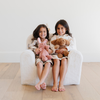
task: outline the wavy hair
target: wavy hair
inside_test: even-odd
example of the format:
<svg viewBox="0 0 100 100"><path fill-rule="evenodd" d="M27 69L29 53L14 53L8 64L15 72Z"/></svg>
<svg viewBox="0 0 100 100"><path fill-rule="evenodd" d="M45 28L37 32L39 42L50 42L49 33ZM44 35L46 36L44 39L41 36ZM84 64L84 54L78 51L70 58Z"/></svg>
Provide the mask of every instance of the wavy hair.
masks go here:
<svg viewBox="0 0 100 100"><path fill-rule="evenodd" d="M42 24L40 24L40 26L39 24L33 32L33 36L32 40L37 39L39 36L39 34L40 28L44 27L42 28L46 28L47 34L46 39L50 40L49 39L49 31L46 25Z"/></svg>

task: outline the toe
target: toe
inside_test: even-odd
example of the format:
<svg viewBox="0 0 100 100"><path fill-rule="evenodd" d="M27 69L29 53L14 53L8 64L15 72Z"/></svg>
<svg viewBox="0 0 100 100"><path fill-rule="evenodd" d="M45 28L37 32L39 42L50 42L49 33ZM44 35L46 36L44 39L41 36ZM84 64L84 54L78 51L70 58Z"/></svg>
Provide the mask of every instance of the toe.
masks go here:
<svg viewBox="0 0 100 100"><path fill-rule="evenodd" d="M38 90L40 90L40 86L37 85L34 87Z"/></svg>
<svg viewBox="0 0 100 100"><path fill-rule="evenodd" d="M58 88L56 87L54 87L50 90L57 92L58 90Z"/></svg>
<svg viewBox="0 0 100 100"><path fill-rule="evenodd" d="M61 92L66 90L65 89L64 87L59 87L59 91Z"/></svg>
<svg viewBox="0 0 100 100"><path fill-rule="evenodd" d="M46 89L46 83L43 83L40 85L42 89Z"/></svg>

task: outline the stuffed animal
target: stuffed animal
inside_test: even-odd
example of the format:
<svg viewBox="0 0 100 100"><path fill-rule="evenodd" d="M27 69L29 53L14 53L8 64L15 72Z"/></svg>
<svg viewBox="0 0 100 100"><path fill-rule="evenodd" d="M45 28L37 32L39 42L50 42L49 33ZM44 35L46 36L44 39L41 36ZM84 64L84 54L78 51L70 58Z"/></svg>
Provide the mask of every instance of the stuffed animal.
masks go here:
<svg viewBox="0 0 100 100"><path fill-rule="evenodd" d="M55 45L55 49L58 49L58 50L55 51L59 51L59 49L63 49L64 51L63 51L57 54L57 55L59 58L62 58L64 54L64 56L68 56L69 53L66 47L66 44L68 46L70 45L70 41L62 38L61 38L51 41L52 44ZM66 49L66 50L65 50ZM56 53L57 53L57 52Z"/></svg>
<svg viewBox="0 0 100 100"><path fill-rule="evenodd" d="M49 40L45 39L42 43L39 37L37 40L39 45L38 46L38 47L40 51L41 52L39 52L35 54L39 54L39 58L43 59L42 60L42 61L46 61L51 59L52 58L51 54L50 56L48 52L49 48L49 45L47 45L47 41Z"/></svg>

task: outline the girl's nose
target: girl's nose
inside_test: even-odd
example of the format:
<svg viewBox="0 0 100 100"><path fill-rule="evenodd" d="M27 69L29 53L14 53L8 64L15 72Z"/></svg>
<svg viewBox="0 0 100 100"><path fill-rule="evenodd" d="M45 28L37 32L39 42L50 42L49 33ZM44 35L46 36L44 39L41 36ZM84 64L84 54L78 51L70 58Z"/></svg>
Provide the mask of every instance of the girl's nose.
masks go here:
<svg viewBox="0 0 100 100"><path fill-rule="evenodd" d="M61 29L58 30L61 32Z"/></svg>
<svg viewBox="0 0 100 100"><path fill-rule="evenodd" d="M44 32L41 33L44 34Z"/></svg>

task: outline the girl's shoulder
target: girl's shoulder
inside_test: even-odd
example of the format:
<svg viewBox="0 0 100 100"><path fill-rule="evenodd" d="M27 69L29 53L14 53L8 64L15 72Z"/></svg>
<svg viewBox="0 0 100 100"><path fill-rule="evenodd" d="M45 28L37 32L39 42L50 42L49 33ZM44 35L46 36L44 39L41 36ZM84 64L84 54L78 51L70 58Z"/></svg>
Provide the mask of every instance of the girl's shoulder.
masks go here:
<svg viewBox="0 0 100 100"><path fill-rule="evenodd" d="M51 40L54 40L60 38L69 39L73 38L67 34L66 34L62 36L58 35L53 35L51 38Z"/></svg>
<svg viewBox="0 0 100 100"><path fill-rule="evenodd" d="M57 35L52 35L52 37L51 38L56 36Z"/></svg>
<svg viewBox="0 0 100 100"><path fill-rule="evenodd" d="M36 38L32 37L31 39L32 41L37 40Z"/></svg>
<svg viewBox="0 0 100 100"><path fill-rule="evenodd" d="M37 39L33 38L30 40L32 40L32 44L37 44Z"/></svg>
<svg viewBox="0 0 100 100"><path fill-rule="evenodd" d="M51 38L51 40L53 40L57 38L57 35L53 35Z"/></svg>
<svg viewBox="0 0 100 100"><path fill-rule="evenodd" d="M64 38L65 37L70 38L74 38L70 36L71 35L65 34Z"/></svg>

